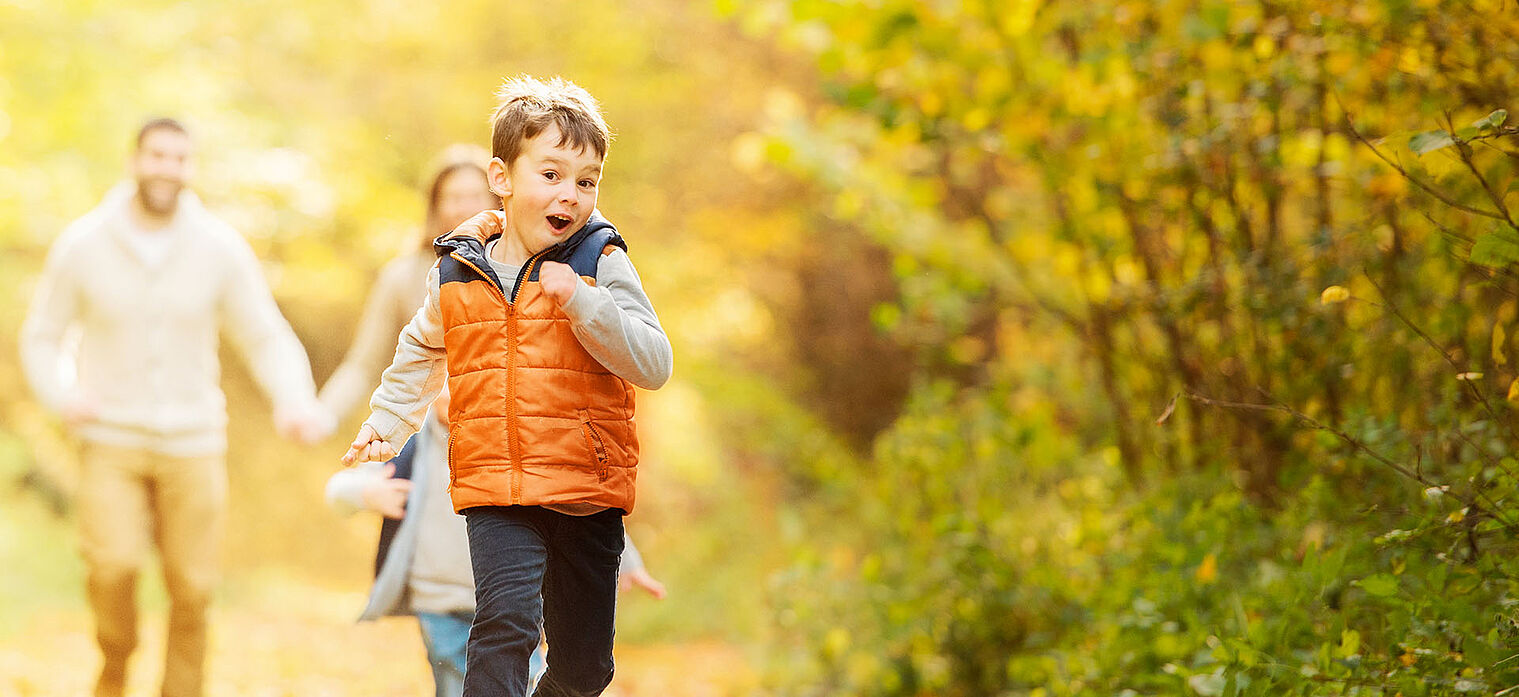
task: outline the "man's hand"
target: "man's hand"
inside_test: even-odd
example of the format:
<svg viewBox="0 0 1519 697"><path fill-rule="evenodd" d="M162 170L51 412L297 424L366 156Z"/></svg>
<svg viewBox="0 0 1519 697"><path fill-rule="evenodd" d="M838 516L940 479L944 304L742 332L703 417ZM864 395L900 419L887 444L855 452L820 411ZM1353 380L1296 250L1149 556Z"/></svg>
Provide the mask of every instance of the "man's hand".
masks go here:
<svg viewBox="0 0 1519 697"><path fill-rule="evenodd" d="M628 590L635 585L643 589L657 599L662 600L666 594L666 588L662 583L650 575L645 568L639 568L619 575L618 582L618 591L622 592Z"/></svg>
<svg viewBox="0 0 1519 697"><path fill-rule="evenodd" d="M358 463L370 461L384 462L394 458L397 454L395 448L379 436L372 426L365 424L361 428L347 452L340 459L346 467Z"/></svg>
<svg viewBox="0 0 1519 697"><path fill-rule="evenodd" d="M411 480L394 478L395 465L387 463L382 470L383 477L369 484L363 489L361 497L365 506L387 518L400 519L405 516L405 507L412 485Z"/></svg>
<svg viewBox="0 0 1519 697"><path fill-rule="evenodd" d="M579 277L570 266L557 262L544 261L541 266L539 272L539 279L545 293L549 295L561 307L567 304L573 296L577 286L581 283Z"/></svg>
<svg viewBox="0 0 1519 697"><path fill-rule="evenodd" d="M60 406L60 416L66 427L73 428L98 417L98 406L93 400L82 394L76 392L68 395Z"/></svg>

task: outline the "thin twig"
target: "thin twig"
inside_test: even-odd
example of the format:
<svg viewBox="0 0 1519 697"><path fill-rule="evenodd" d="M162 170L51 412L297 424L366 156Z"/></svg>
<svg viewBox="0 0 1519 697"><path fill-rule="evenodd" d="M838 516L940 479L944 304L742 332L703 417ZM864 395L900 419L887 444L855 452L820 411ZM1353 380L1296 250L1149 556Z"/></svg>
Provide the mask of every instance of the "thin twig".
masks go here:
<svg viewBox="0 0 1519 697"><path fill-rule="evenodd" d="M1392 460L1341 429L1324 423L1272 398L1272 404L1249 403L1215 399L1187 390L1187 398L1204 405L1242 410L1276 412L1284 414L1311 428L1332 434L1358 452L1389 468L1408 479L1419 483L1426 488L1440 486L1422 474ZM1511 532L1519 532L1519 526L1497 514L1496 506L1491 510L1477 499L1466 497L1457 492L1449 492L1450 496L1473 511L1490 517ZM1479 490L1476 495L1483 496Z"/></svg>
<svg viewBox="0 0 1519 697"><path fill-rule="evenodd" d="M1431 337L1398 310L1382 288L1369 273L1363 271L1363 275L1376 289L1382 298L1384 306L1407 327L1419 335L1451 365L1458 376L1469 371L1456 362L1454 358ZM1511 437L1519 442L1519 434L1514 431L1513 425L1497 413L1491 403L1476 386L1474 380L1461 380L1474 398L1481 404L1495 423L1507 425Z"/></svg>
<svg viewBox="0 0 1519 697"><path fill-rule="evenodd" d="M1499 213L1470 206L1459 202L1412 175L1403 167L1395 161L1384 154L1369 140L1357 130L1348 112L1342 105L1348 129L1359 141L1365 145L1378 157L1394 169L1406 179L1424 191L1447 205L1460 210L1498 220L1505 220L1505 216Z"/></svg>
<svg viewBox="0 0 1519 697"><path fill-rule="evenodd" d="M1452 140L1454 141L1459 158L1481 185L1497 209L1511 228L1515 227L1514 221L1501 197L1476 167L1472 158L1470 148L1465 146L1468 141L1455 137L1455 128L1451 122L1449 114L1447 114L1447 126L1450 130Z"/></svg>

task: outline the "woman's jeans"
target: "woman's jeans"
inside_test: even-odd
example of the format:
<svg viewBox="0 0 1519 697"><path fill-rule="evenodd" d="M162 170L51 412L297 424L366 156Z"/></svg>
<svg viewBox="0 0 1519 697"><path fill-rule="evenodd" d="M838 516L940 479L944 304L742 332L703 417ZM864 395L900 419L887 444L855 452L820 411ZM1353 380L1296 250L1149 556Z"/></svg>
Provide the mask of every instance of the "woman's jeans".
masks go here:
<svg viewBox="0 0 1519 697"><path fill-rule="evenodd" d="M466 646L472 622L473 612L457 612L445 614L418 612L417 616L435 683L435 697L458 697L462 694L466 663Z"/></svg>

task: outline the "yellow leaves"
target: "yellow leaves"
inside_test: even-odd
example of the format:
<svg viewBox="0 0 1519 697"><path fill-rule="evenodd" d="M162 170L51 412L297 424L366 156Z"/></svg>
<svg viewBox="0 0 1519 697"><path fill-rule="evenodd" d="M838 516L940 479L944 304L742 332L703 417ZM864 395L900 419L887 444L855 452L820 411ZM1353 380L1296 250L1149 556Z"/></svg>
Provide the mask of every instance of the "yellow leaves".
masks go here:
<svg viewBox="0 0 1519 697"><path fill-rule="evenodd" d="M766 93L763 106L765 115L771 122L782 123L793 121L805 115L805 107L800 97L795 93L789 90L781 88L773 88Z"/></svg>
<svg viewBox="0 0 1519 697"><path fill-rule="evenodd" d="M756 132L746 132L734 138L730 147L730 159L735 168L747 174L754 174L761 170L765 164L766 137Z"/></svg>
<svg viewBox="0 0 1519 697"><path fill-rule="evenodd" d="M1509 386L1506 397L1508 401L1512 402L1519 403L1519 378L1516 378Z"/></svg>
<svg viewBox="0 0 1519 697"><path fill-rule="evenodd" d="M1446 521L1454 525L1463 522L1470 508L1463 507L1463 508L1451 512L1447 517Z"/></svg>
<svg viewBox="0 0 1519 697"><path fill-rule="evenodd" d="M1220 40L1210 40L1200 48L1200 62L1216 70L1226 70L1231 69L1235 62L1233 49L1227 42Z"/></svg>
<svg viewBox="0 0 1519 697"><path fill-rule="evenodd" d="M982 68L976 75L974 89L978 101L984 102L1001 97L1009 92L1012 88L1012 80L1010 72L1002 66L994 65L989 65Z"/></svg>
<svg viewBox="0 0 1519 697"><path fill-rule="evenodd" d="M1397 69L1403 72L1418 75L1423 74L1425 67L1418 50L1417 46L1409 46L1402 51L1398 58Z"/></svg>
<svg viewBox="0 0 1519 697"><path fill-rule="evenodd" d="M1259 59L1264 60L1271 58L1276 51L1276 41L1271 37L1264 34L1261 34L1256 37L1252 47L1255 54Z"/></svg>
<svg viewBox="0 0 1519 697"><path fill-rule="evenodd" d="M1371 177L1366 186L1367 193L1379 198L1396 198L1405 194L1408 189L1408 183L1404 176L1393 171L1386 171Z"/></svg>
<svg viewBox="0 0 1519 697"><path fill-rule="evenodd" d="M1003 31L1013 37L1019 37L1029 32L1033 25L1039 8L1042 3L1038 0L1014 0L1009 8L1005 8L1000 14Z"/></svg>
<svg viewBox="0 0 1519 697"><path fill-rule="evenodd" d="M918 97L919 108L924 115L930 117L937 116L943 112L944 106L944 100L937 92L930 90L925 90Z"/></svg>
<svg viewBox="0 0 1519 697"><path fill-rule="evenodd" d="M1210 553L1202 560L1195 573L1195 577L1198 582L1202 584L1210 584L1216 582L1218 569L1216 554Z"/></svg>
<svg viewBox="0 0 1519 697"><path fill-rule="evenodd" d="M1406 651L1398 657L1398 661L1405 667L1412 667L1417 661L1417 655L1410 651Z"/></svg>
<svg viewBox="0 0 1519 697"><path fill-rule="evenodd" d="M842 656L844 652L848 649L850 642L850 635L844 628L835 626L825 634L822 648L825 656L832 657Z"/></svg>
<svg viewBox="0 0 1519 697"><path fill-rule="evenodd" d="M966 112L962 118L962 122L968 131L979 131L985 128L991 124L993 118L993 114L991 110L983 107L975 107Z"/></svg>
<svg viewBox="0 0 1519 697"><path fill-rule="evenodd" d="M1349 290L1342 286L1336 285L1331 285L1323 290L1320 297L1320 301L1322 305L1330 305L1340 303L1350 298L1350 294Z"/></svg>
<svg viewBox="0 0 1519 697"><path fill-rule="evenodd" d="M1344 629L1342 633L1340 645L1336 649L1336 656L1342 659L1348 659L1358 654L1361 644L1361 637L1358 631L1353 629Z"/></svg>

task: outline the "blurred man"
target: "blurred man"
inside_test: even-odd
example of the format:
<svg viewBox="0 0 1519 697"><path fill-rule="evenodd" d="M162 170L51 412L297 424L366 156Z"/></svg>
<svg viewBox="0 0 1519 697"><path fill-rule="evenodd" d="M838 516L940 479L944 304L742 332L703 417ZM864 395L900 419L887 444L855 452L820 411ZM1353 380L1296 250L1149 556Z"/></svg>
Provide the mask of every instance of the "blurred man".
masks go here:
<svg viewBox="0 0 1519 697"><path fill-rule="evenodd" d="M171 603L162 694L166 697L192 697L202 695L207 603L216 577L227 493L225 399L219 384L218 339L224 329L274 405L276 425L285 435L310 442L332 430L317 406L307 355L275 304L251 248L235 231L205 210L185 185L191 170L191 140L183 124L171 119L156 119L141 127L129 163L130 180L113 189L98 207L69 226L52 247L22 331L22 361L37 398L57 413L83 444L77 506L88 591L104 661L94 694L107 697L122 695L128 659L137 642L135 582L140 565L156 542Z"/></svg>

